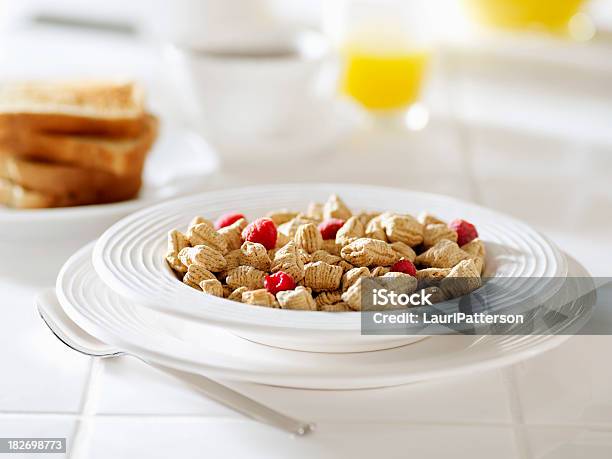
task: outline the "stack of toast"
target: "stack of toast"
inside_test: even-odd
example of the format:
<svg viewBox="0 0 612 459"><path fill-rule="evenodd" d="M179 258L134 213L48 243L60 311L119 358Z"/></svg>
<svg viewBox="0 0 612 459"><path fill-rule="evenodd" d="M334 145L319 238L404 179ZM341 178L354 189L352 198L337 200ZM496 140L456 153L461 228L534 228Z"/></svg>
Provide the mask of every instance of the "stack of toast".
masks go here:
<svg viewBox="0 0 612 459"><path fill-rule="evenodd" d="M35 82L0 85L0 203L15 208L46 208L108 203L134 198L140 190L145 159L156 137L158 126L157 119L146 112L143 90L132 82L87 82Z"/></svg>

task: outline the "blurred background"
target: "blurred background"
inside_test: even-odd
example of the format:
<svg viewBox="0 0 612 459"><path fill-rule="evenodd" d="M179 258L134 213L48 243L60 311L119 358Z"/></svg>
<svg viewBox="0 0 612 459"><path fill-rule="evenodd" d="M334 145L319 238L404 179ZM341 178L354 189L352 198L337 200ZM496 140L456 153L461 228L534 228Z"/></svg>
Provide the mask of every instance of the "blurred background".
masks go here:
<svg viewBox="0 0 612 459"><path fill-rule="evenodd" d="M203 188L295 181L338 181L397 186L453 195L507 212L539 228L598 275L611 274L601 249L611 249L612 195L612 0L326 0L177 0L84 2L75 0L0 0L0 79L128 76L146 84L153 111L166 123L180 123L200 133L220 159L221 169L201 180Z"/></svg>

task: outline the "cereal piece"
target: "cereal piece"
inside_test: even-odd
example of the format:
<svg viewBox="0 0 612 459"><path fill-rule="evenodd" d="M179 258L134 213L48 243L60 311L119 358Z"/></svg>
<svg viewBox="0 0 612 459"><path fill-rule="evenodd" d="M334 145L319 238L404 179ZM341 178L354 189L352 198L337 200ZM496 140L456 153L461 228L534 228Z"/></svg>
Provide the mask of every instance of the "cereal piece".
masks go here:
<svg viewBox="0 0 612 459"><path fill-rule="evenodd" d="M385 287L398 293L403 293L410 294L416 291L418 283L416 278L408 274L400 272L390 272L385 274L380 278L386 280Z"/></svg>
<svg viewBox="0 0 612 459"><path fill-rule="evenodd" d="M241 256L241 264L251 266L263 271L269 271L271 266L271 262L266 249L262 244L245 241L240 248Z"/></svg>
<svg viewBox="0 0 612 459"><path fill-rule="evenodd" d="M298 214L298 212L293 212L286 209L275 211L269 212L265 215L269 218L278 226L287 222L295 218Z"/></svg>
<svg viewBox="0 0 612 459"><path fill-rule="evenodd" d="M365 233L364 227L360 220L356 217L350 217L338 231L337 231L335 240L338 245L344 246L357 239L364 237Z"/></svg>
<svg viewBox="0 0 612 459"><path fill-rule="evenodd" d="M188 269L186 273L183 278L183 282L191 287L196 289L200 289L200 283L205 280L216 280L216 278L213 273L212 273L200 265L194 264L190 264Z"/></svg>
<svg viewBox="0 0 612 459"><path fill-rule="evenodd" d="M223 293L223 297L225 298L229 298L229 297L234 290L230 287L224 284L222 284Z"/></svg>
<svg viewBox="0 0 612 459"><path fill-rule="evenodd" d="M386 233L383 224L383 219L387 214L380 214L370 220L367 224L365 228L365 235L366 237L383 241L387 241Z"/></svg>
<svg viewBox="0 0 612 459"><path fill-rule="evenodd" d="M166 259L171 268L175 271L181 273L187 272L187 266L182 263L178 256L179 252L190 245L186 235L175 229L168 233L167 250Z"/></svg>
<svg viewBox="0 0 612 459"><path fill-rule="evenodd" d="M423 225L418 222L414 217L407 215L403 215L393 214L382 219L382 226L384 227L387 238L391 243L396 242L403 242L409 246L413 247L423 242Z"/></svg>
<svg viewBox="0 0 612 459"><path fill-rule="evenodd" d="M432 285L438 285L450 272L450 268L426 268L428 269L417 270L416 277L419 283L419 288L426 288Z"/></svg>
<svg viewBox="0 0 612 459"><path fill-rule="evenodd" d="M226 281L227 285L233 288L236 288L244 286L250 289L263 289L264 283L265 273L251 266L240 266L235 268L227 273Z"/></svg>
<svg viewBox="0 0 612 459"><path fill-rule="evenodd" d="M395 242L391 244L392 249L397 253L400 258L407 259L413 263L416 257L416 253L411 247L406 244L402 242Z"/></svg>
<svg viewBox="0 0 612 459"><path fill-rule="evenodd" d="M334 255L332 255L324 250L318 250L312 254L311 261L313 262L322 261L331 265L334 265L341 261L341 257Z"/></svg>
<svg viewBox="0 0 612 459"><path fill-rule="evenodd" d="M297 230L294 238L297 247L306 250L308 253L312 253L320 249L323 241L321 234L318 229L316 225L312 223L307 223L309 224L300 225Z"/></svg>
<svg viewBox="0 0 612 459"><path fill-rule="evenodd" d="M325 219L336 218L344 220L348 220L352 215L351 211L349 209L346 205L336 194L332 194L328 199L324 205L323 210L323 215Z"/></svg>
<svg viewBox="0 0 612 459"><path fill-rule="evenodd" d="M316 304L319 311L323 305L329 305L337 303L341 300L342 291L324 291L319 294L315 299Z"/></svg>
<svg viewBox="0 0 612 459"><path fill-rule="evenodd" d="M291 241L277 251L274 257L271 270L273 272L283 271L288 274L298 283L304 276L304 265L299 255L294 241Z"/></svg>
<svg viewBox="0 0 612 459"><path fill-rule="evenodd" d="M243 242L242 237L242 232L247 225L247 220L243 218L236 221L228 226L223 227L218 230L219 235L225 240L228 251L239 249Z"/></svg>
<svg viewBox="0 0 612 459"><path fill-rule="evenodd" d="M323 219L323 204L318 202L312 202L310 203L309 203L306 215L311 218L318 221L322 221Z"/></svg>
<svg viewBox="0 0 612 459"><path fill-rule="evenodd" d="M369 269L366 267L356 267L358 268L353 268L349 270L343 275L341 284L342 286L342 291L345 292L360 278L365 277L370 277L371 274Z"/></svg>
<svg viewBox="0 0 612 459"><path fill-rule="evenodd" d="M319 307L320 311L331 312L346 312L350 311L350 309L348 305L344 302L340 301L334 304L324 304Z"/></svg>
<svg viewBox="0 0 612 459"><path fill-rule="evenodd" d="M470 257L470 255L459 248L457 243L444 239L429 249L418 256L415 261L419 264L426 267L443 268L451 268L461 261Z"/></svg>
<svg viewBox="0 0 612 459"><path fill-rule="evenodd" d="M275 249L268 250L268 255L271 261L272 260L273 260L276 254L279 249L280 248L273 248Z"/></svg>
<svg viewBox="0 0 612 459"><path fill-rule="evenodd" d="M360 222L364 228L364 231L368 223L374 218L379 216L381 212L361 212L355 216L357 217L357 218Z"/></svg>
<svg viewBox="0 0 612 459"><path fill-rule="evenodd" d="M381 266L378 266L371 271L371 277L381 277L390 272L390 268Z"/></svg>
<svg viewBox="0 0 612 459"><path fill-rule="evenodd" d="M320 221L310 216L305 213L299 212L295 218L299 219L305 223L302 224L311 223L317 225L321 222Z"/></svg>
<svg viewBox="0 0 612 459"><path fill-rule="evenodd" d="M455 298L469 293L479 288L482 284L482 280L479 272L473 260L471 259L461 261L453 267L447 277L440 283L440 287L443 291L447 298Z"/></svg>
<svg viewBox="0 0 612 459"><path fill-rule="evenodd" d="M318 309L316 303L308 289L298 285L294 290L289 290L278 292L276 296L281 308L285 309L304 310L309 310L314 311Z"/></svg>
<svg viewBox="0 0 612 459"><path fill-rule="evenodd" d="M342 271L347 272L352 269L356 267L344 260L342 260L336 264L339 266L344 270Z"/></svg>
<svg viewBox="0 0 612 459"><path fill-rule="evenodd" d="M270 307L274 308L278 308L280 307L274 295L270 294L266 289L259 289L255 290L246 291L242 293L242 303Z"/></svg>
<svg viewBox="0 0 612 459"><path fill-rule="evenodd" d="M187 233L187 236L192 246L201 245L205 245L215 249L223 254L227 252L228 248L227 243L223 237L207 223L200 223L190 227Z"/></svg>
<svg viewBox="0 0 612 459"><path fill-rule="evenodd" d="M203 292L212 295L219 297L224 297L224 290L222 285L220 281L216 279L207 279L200 282L199 285Z"/></svg>
<svg viewBox="0 0 612 459"><path fill-rule="evenodd" d="M319 261L320 262L309 263L305 265L305 271L304 282L305 286L312 288L314 291L335 290L339 288L343 273L343 269L341 267L332 265Z"/></svg>
<svg viewBox="0 0 612 459"><path fill-rule="evenodd" d="M190 229L194 226L204 223L211 227L211 229L215 229L214 226L213 222L210 220L200 216L195 216L190 222L188 226L188 229Z"/></svg>
<svg viewBox="0 0 612 459"><path fill-rule="evenodd" d="M347 291L342 294L342 299L348 306L352 310L357 311L361 311L361 283L363 278L359 278Z"/></svg>
<svg viewBox="0 0 612 459"><path fill-rule="evenodd" d="M431 286L423 289L421 294L423 298L427 295L430 295L429 300L433 304L441 302L446 301L447 297L442 289L436 286Z"/></svg>
<svg viewBox="0 0 612 459"><path fill-rule="evenodd" d="M398 258L397 254L388 243L378 240L366 238L360 238L343 247L341 251L341 255L343 259L356 266L388 266L393 264Z"/></svg>
<svg viewBox="0 0 612 459"><path fill-rule="evenodd" d="M453 230L449 228L446 224L440 223L442 224L428 224L424 226L423 235L423 244L426 249L433 246L442 239L446 239L457 243L457 233Z"/></svg>
<svg viewBox="0 0 612 459"><path fill-rule="evenodd" d="M462 246L461 245L461 249L468 253L474 261L476 267L481 275L484 267L484 262L486 254L486 250L484 244L481 240L477 238Z"/></svg>
<svg viewBox="0 0 612 459"><path fill-rule="evenodd" d="M330 254L335 256L339 256L340 254L341 246L337 245L334 238L329 240L323 240L322 244L321 249L324 250Z"/></svg>
<svg viewBox="0 0 612 459"><path fill-rule="evenodd" d="M442 224L446 225L446 222L431 214L427 212L422 212L418 215L417 219L420 223L424 225L435 224Z"/></svg>
<svg viewBox="0 0 612 459"><path fill-rule="evenodd" d="M280 232L278 232L277 235L277 240L275 245L275 249L277 249L282 247L288 243L291 239L291 238ZM274 249L270 249L273 250L275 250Z"/></svg>
<svg viewBox="0 0 612 459"><path fill-rule="evenodd" d="M222 253L214 248L210 247L207 245L198 245L194 247L185 248L180 251L178 256L182 263L188 266L194 263L198 264L212 272L218 272L222 271L226 268L227 263Z"/></svg>
<svg viewBox="0 0 612 459"><path fill-rule="evenodd" d="M312 255L302 248L298 248L297 251L298 255L302 261L303 265L307 263L312 262Z"/></svg>
<svg viewBox="0 0 612 459"><path fill-rule="evenodd" d="M226 266L223 271L218 273L218 277L224 280L228 272L242 264L242 253L240 249L230 251L226 256L225 254Z"/></svg>
<svg viewBox="0 0 612 459"><path fill-rule="evenodd" d="M289 238L289 239L293 239L296 233L299 226L313 222L310 221L299 216L283 224L279 225L278 232L283 234Z"/></svg>
<svg viewBox="0 0 612 459"><path fill-rule="evenodd" d="M246 288L248 287L243 286L232 290L228 297L226 298L229 300L240 302L242 302L242 294L250 289ZM228 286L230 289L232 288Z"/></svg>

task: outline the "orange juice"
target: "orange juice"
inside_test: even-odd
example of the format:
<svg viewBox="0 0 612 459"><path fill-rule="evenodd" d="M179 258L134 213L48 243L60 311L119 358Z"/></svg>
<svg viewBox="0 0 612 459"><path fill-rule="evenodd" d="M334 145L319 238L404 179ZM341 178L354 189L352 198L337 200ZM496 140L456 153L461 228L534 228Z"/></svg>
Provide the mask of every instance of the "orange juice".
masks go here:
<svg viewBox="0 0 612 459"><path fill-rule="evenodd" d="M524 28L532 26L539 26L554 31L560 32L565 31L570 20L579 10L584 2L583 0L467 0L474 15L480 21L491 25L512 28Z"/></svg>
<svg viewBox="0 0 612 459"><path fill-rule="evenodd" d="M368 109L389 110L404 108L417 101L420 93L429 56L428 52L423 50L395 49L380 50L348 44L343 50L345 61L345 70L342 85L342 90Z"/></svg>

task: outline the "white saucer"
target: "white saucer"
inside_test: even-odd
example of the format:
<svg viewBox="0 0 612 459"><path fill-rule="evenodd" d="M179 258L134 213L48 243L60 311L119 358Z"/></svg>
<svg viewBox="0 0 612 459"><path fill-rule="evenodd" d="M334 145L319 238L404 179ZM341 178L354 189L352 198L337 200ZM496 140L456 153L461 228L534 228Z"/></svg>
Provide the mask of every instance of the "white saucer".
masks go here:
<svg viewBox="0 0 612 459"><path fill-rule="evenodd" d="M46 244L50 241L57 244L75 237L82 241L79 246L97 237L103 230L122 217L144 207L163 200L203 190L208 176L218 168L218 161L215 153L202 138L191 131L161 122L159 137L148 157L145 166L142 190L136 199L117 203L63 208L23 210L6 208L0 205L0 240L7 245L16 242L31 244ZM43 224L45 229L40 231Z"/></svg>
<svg viewBox="0 0 612 459"><path fill-rule="evenodd" d="M190 321L138 306L112 292L97 276L91 264L92 244L80 250L68 260L57 279L56 294L66 313L83 329L98 339L156 363L205 374L211 377L283 386L320 389L350 389L391 386L497 367L517 362L559 345L568 336L527 335L507 336L433 336L411 345L374 352L350 353L314 353L286 350L254 343L217 328L195 324ZM572 260L571 276L589 276L585 269Z"/></svg>
<svg viewBox="0 0 612 459"><path fill-rule="evenodd" d="M323 201L332 193L337 193L355 210L391 210L415 214L425 209L445 219L464 218L474 223L487 247L486 276L507 278L513 285L506 292L521 292L517 285L527 278L542 278L537 290L527 292L533 296L555 294L554 283L567 274L567 264L563 255L551 242L527 225L503 214L446 196L389 188L340 184L293 184L268 186L210 192L183 198L158 205L129 216L111 227L99 238L94 250L93 261L96 272L112 290L135 303L174 315L184 317L200 324L217 325L257 342L297 350L332 352L350 352L382 349L408 343L415 338L361 335L361 315L357 312L331 313L312 311L301 311L256 307L202 294L177 280L165 261L166 233L173 228L185 228L195 215L213 218L227 212L242 212L250 219L263 215L271 209L306 209L310 200ZM499 292L487 299L493 306L512 300Z"/></svg>

